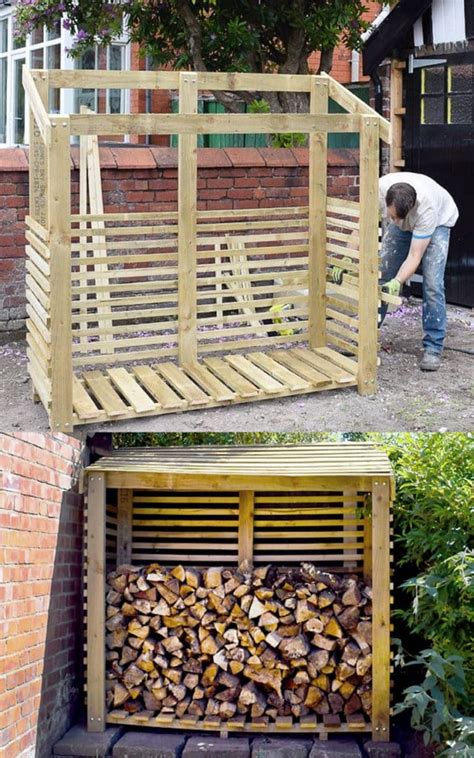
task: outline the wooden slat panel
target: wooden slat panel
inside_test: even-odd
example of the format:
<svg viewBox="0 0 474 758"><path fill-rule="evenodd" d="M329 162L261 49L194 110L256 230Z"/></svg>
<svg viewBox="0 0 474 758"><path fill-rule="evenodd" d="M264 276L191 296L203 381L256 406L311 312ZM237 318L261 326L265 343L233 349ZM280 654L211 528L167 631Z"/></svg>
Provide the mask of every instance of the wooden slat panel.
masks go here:
<svg viewBox="0 0 474 758"><path fill-rule="evenodd" d="M92 419L97 418L101 415L101 411L95 404L77 377L73 377L73 406L80 419Z"/></svg>
<svg viewBox="0 0 474 758"><path fill-rule="evenodd" d="M235 370L221 358L210 357L203 360L207 367L219 378L234 390L240 397L245 398L257 396L260 392L258 388Z"/></svg>
<svg viewBox="0 0 474 758"><path fill-rule="evenodd" d="M236 396L236 393L231 390L210 371L206 367L199 364L186 367L186 373L191 377L208 393L217 401L222 402L232 401Z"/></svg>
<svg viewBox="0 0 474 758"><path fill-rule="evenodd" d="M306 362L339 384L343 384L352 383L354 380L354 375L343 370L314 352L298 348L294 348L289 351L289 354Z"/></svg>
<svg viewBox="0 0 474 758"><path fill-rule="evenodd" d="M311 367L307 363L292 355L289 355L287 351L275 351L269 354L275 360L289 368L294 373L308 380L315 386L320 386L330 384L332 380L325 375Z"/></svg>
<svg viewBox="0 0 474 758"><path fill-rule="evenodd" d="M293 373L288 369L275 361L264 353L261 352L247 353L246 358L257 366L263 369L269 374L287 386L292 390L299 390L308 388L312 385L297 375Z"/></svg>

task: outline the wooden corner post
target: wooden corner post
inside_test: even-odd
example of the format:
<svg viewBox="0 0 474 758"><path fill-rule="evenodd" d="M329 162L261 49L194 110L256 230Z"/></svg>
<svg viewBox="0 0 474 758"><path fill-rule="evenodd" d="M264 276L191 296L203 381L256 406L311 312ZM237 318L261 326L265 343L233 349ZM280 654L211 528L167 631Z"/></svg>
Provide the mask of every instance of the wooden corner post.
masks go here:
<svg viewBox="0 0 474 758"><path fill-rule="evenodd" d="M311 132L309 138L309 240L308 263L308 322L309 344L311 348L326 346L326 218L327 196L327 131L323 132ZM314 76L311 80L310 99L310 115L328 114L328 80Z"/></svg>
<svg viewBox="0 0 474 758"><path fill-rule="evenodd" d="M193 364L197 363L197 286L196 239L197 199L197 135L180 133L178 140L178 222L179 226L178 239L178 360L180 365ZM197 114L197 73L181 72L179 80L179 114Z"/></svg>
<svg viewBox="0 0 474 758"><path fill-rule="evenodd" d="M390 483L388 479L378 478L373 482L372 497L372 578L373 600L372 637L373 672L372 695L372 719L373 739L379 741L389 741L390 683Z"/></svg>
<svg viewBox="0 0 474 758"><path fill-rule="evenodd" d="M87 729L92 732L101 732L105 730L105 575L106 571L105 558L105 544L106 490L104 473L93 473L88 478L87 543L87 646Z"/></svg>
<svg viewBox="0 0 474 758"><path fill-rule="evenodd" d="M377 351L378 293L378 231L379 219L378 196L379 162L379 116L360 115L360 257L359 280L359 304L358 385L359 394L374 394L376 390Z"/></svg>
<svg viewBox="0 0 474 758"><path fill-rule="evenodd" d="M51 312L51 410L50 424L52 431L71 432L73 425L72 387L73 381L72 358L71 305L71 264L70 219L71 215L70 188L70 126L68 117L58 116L52 120L51 144L48 151L48 176L49 180L48 207L50 242Z"/></svg>

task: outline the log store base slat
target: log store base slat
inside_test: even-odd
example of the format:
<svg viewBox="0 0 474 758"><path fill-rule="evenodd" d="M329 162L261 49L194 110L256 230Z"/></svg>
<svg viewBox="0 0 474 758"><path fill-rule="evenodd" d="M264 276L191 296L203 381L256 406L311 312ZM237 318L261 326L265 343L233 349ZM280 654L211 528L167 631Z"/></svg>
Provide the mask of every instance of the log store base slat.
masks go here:
<svg viewBox="0 0 474 758"><path fill-rule="evenodd" d="M228 355L223 358L209 357L193 365L180 367L170 362L115 369L86 371L74 380L73 391L74 424L83 424L125 419L262 400L357 385L357 363L328 348L315 349L295 348L290 350L279 350L267 353L257 352L240 355Z"/></svg>
<svg viewBox="0 0 474 758"><path fill-rule="evenodd" d="M314 733L318 734L359 732L372 732L372 724L359 715L342 720L337 716L332 714L321 718L314 716L308 716L297 719L290 717L281 717L276 723L268 724L265 720L245 721L244 717L236 717L225 721L215 717L198 718L189 716L180 718L165 714L156 716L136 715L131 715L121 710L116 710L109 713L106 718L106 723L128 726L137 726L154 728L200 730L223 732L236 732L295 733Z"/></svg>

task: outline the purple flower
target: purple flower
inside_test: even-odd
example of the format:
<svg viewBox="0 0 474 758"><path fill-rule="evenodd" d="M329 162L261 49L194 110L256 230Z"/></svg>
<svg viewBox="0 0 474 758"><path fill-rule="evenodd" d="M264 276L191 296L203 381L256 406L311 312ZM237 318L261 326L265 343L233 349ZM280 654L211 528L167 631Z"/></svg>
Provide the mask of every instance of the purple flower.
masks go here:
<svg viewBox="0 0 474 758"><path fill-rule="evenodd" d="M71 21L68 19L64 19L63 22L63 26L66 30L70 30L71 28Z"/></svg>
<svg viewBox="0 0 474 758"><path fill-rule="evenodd" d="M88 37L88 35L86 31L82 29L79 29L76 35L75 41L78 42L86 40Z"/></svg>

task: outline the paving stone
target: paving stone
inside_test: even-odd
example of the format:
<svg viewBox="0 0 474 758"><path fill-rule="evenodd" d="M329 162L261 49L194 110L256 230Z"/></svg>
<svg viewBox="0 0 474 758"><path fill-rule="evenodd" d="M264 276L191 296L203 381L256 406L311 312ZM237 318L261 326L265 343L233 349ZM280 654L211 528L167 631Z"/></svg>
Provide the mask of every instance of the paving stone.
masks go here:
<svg viewBox="0 0 474 758"><path fill-rule="evenodd" d="M214 755L220 758L250 758L250 745L248 739L231 738L225 739L206 735L206 736L191 737L187 742L181 758L200 758L204 755Z"/></svg>
<svg viewBox="0 0 474 758"><path fill-rule="evenodd" d="M69 730L53 747L53 755L58 756L73 756L76 758L86 758L90 756L94 758L101 758L111 753L113 745L120 737L123 733L123 727L119 726L115 727L109 727L103 732L87 732L85 725L76 725Z"/></svg>
<svg viewBox="0 0 474 758"><path fill-rule="evenodd" d="M287 739L257 738L252 743L252 758L307 758L313 744L311 739L306 740L293 738L294 739Z"/></svg>
<svg viewBox="0 0 474 758"><path fill-rule="evenodd" d="M395 742L385 742L369 741L364 744L364 749L370 758L400 758L401 754L401 749L399 744Z"/></svg>
<svg viewBox="0 0 474 758"><path fill-rule="evenodd" d="M308 758L362 758L362 753L356 741L350 740L337 739L335 740L315 740L313 747Z"/></svg>
<svg viewBox="0 0 474 758"><path fill-rule="evenodd" d="M180 758L186 741L186 736L179 734L165 734L155 731L129 731L114 744L113 753L114 758Z"/></svg>

